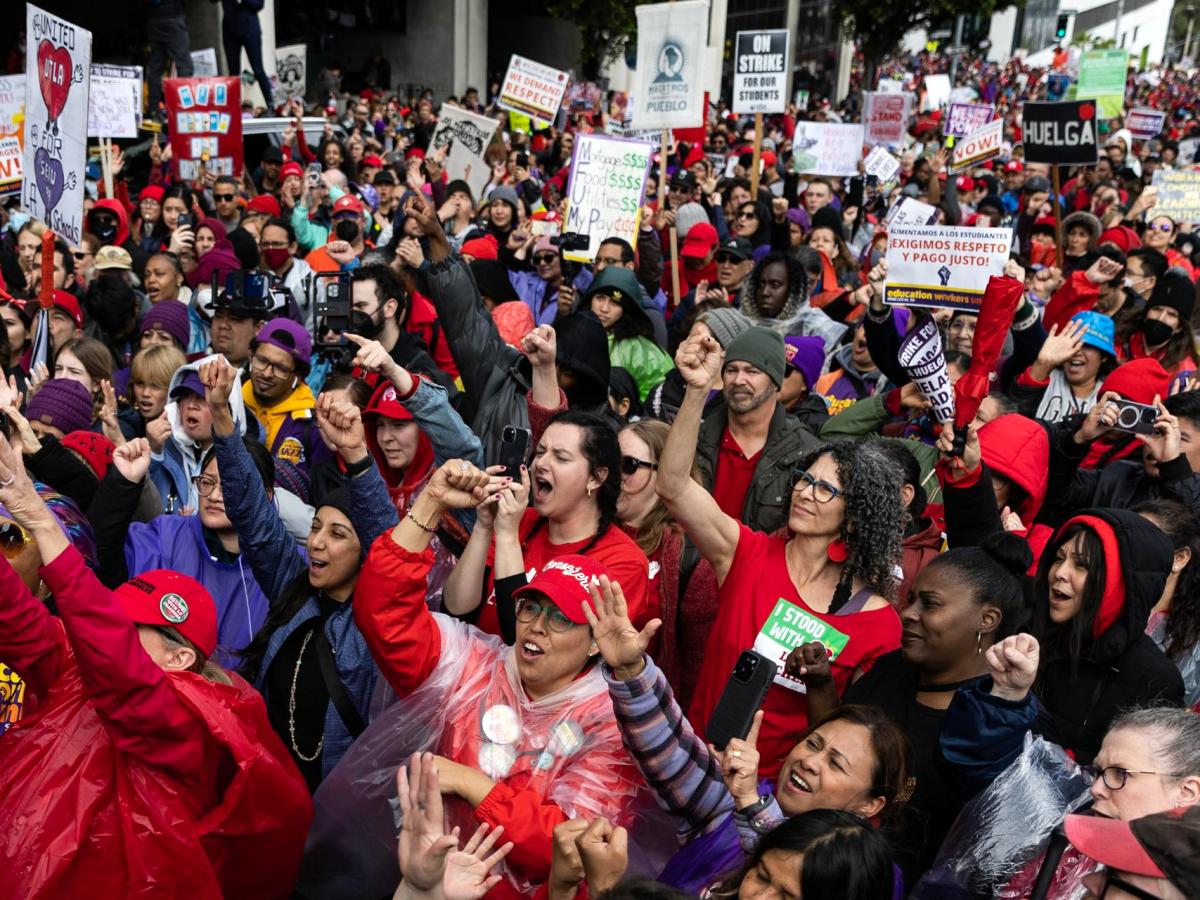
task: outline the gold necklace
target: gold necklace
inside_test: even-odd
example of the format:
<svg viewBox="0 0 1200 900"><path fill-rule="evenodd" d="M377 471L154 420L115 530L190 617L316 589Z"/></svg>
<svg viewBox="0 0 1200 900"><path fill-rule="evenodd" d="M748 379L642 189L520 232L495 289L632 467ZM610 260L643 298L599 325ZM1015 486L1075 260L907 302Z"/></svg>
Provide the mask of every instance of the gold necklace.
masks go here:
<svg viewBox="0 0 1200 900"><path fill-rule="evenodd" d="M296 740L295 727L296 691L299 671L304 653L314 632L310 630L306 635L301 646L294 669L289 700L289 732L292 750L300 760L307 762L316 761L321 755L323 748L324 737L323 733L312 755L307 757L299 748ZM317 627L321 627L319 621Z"/></svg>

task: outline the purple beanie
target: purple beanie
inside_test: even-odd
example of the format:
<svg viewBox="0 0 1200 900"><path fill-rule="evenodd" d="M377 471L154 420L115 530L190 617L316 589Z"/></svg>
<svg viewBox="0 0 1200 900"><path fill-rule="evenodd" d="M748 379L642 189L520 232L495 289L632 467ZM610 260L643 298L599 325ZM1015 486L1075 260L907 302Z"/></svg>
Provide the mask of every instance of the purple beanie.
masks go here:
<svg viewBox="0 0 1200 900"><path fill-rule="evenodd" d="M176 300L166 300L156 304L143 315L139 328L140 333L144 333L156 325L175 339L180 349L186 353L190 342L190 325L187 305Z"/></svg>
<svg viewBox="0 0 1200 900"><path fill-rule="evenodd" d="M306 375L311 365L312 340L306 329L298 323L285 317L277 317L264 324L251 344L251 350L263 344L272 346L289 354Z"/></svg>
<svg viewBox="0 0 1200 900"><path fill-rule="evenodd" d="M75 431L85 431L90 429L93 419L93 401L86 388L78 381L62 378L54 378L45 381L26 405L25 417L31 422L38 421L61 430L65 435Z"/></svg>
<svg viewBox="0 0 1200 900"><path fill-rule="evenodd" d="M786 360L789 365L800 371L805 380L807 390L813 390L823 368L825 357L824 342L822 338L815 336L789 336L784 339Z"/></svg>
<svg viewBox="0 0 1200 900"><path fill-rule="evenodd" d="M791 223L797 224L806 233L810 231L812 227L810 218L806 210L801 207L794 207L788 209L785 214L785 218Z"/></svg>

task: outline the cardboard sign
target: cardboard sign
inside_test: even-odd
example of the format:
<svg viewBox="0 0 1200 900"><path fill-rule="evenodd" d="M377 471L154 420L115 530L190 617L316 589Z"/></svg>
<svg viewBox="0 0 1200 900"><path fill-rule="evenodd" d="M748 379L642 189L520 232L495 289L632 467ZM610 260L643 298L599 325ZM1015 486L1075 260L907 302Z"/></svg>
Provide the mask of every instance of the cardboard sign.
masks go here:
<svg viewBox="0 0 1200 900"><path fill-rule="evenodd" d="M864 160L864 170L866 175L876 177L880 184L885 184L893 180L900 171L900 162L884 148L876 145Z"/></svg>
<svg viewBox="0 0 1200 900"><path fill-rule="evenodd" d="M27 46L23 168L25 175L21 195L22 206L34 217L44 222L71 245L79 245L83 232L84 174L87 160L86 143L92 34L28 3L26 22Z"/></svg>
<svg viewBox="0 0 1200 900"><path fill-rule="evenodd" d="M875 92L866 94L863 118L865 129L865 143L873 145L878 144L894 147L902 144L907 130L909 117L911 96L907 93L889 94Z"/></svg>
<svg viewBox="0 0 1200 900"><path fill-rule="evenodd" d="M571 261L593 263L601 241L611 237L620 237L636 246L645 185L655 145L592 134L577 134L573 152L567 190L568 203L564 231L590 235L587 251L564 252L564 256Z"/></svg>
<svg viewBox="0 0 1200 900"><path fill-rule="evenodd" d="M1159 169L1154 174L1152 183L1158 188L1158 200L1148 216L1167 215L1177 222L1200 223L1200 171L1192 170L1174 170L1170 171Z"/></svg>
<svg viewBox="0 0 1200 900"><path fill-rule="evenodd" d="M1076 101L1025 103L1022 112L1024 157L1026 162L1046 163L1056 165L1095 165L1098 159L1099 147L1097 132L1097 100L1091 99Z"/></svg>
<svg viewBox="0 0 1200 900"><path fill-rule="evenodd" d="M1125 119L1125 125L1135 139L1144 140L1149 140L1158 136L1162 133L1167 117L1167 113L1144 107L1139 107L1130 111Z"/></svg>
<svg viewBox="0 0 1200 900"><path fill-rule="evenodd" d="M900 80L888 78L879 78L877 89L879 93L902 93L904 90L904 83Z"/></svg>
<svg viewBox="0 0 1200 900"><path fill-rule="evenodd" d="M949 76L945 74L934 74L924 76L925 97L922 107L922 111L930 111L940 109L949 104L952 87Z"/></svg>
<svg viewBox="0 0 1200 900"><path fill-rule="evenodd" d="M858 163L862 157L864 129L861 124L818 123L802 121L797 122L793 138L793 171L800 174L812 174L836 176L855 176L858 171Z"/></svg>
<svg viewBox="0 0 1200 900"><path fill-rule="evenodd" d="M163 88L170 126L170 140L178 178L183 181L193 181L201 177L206 169L221 175L241 176L243 167L242 125L240 79L235 77L164 79Z"/></svg>
<svg viewBox="0 0 1200 900"><path fill-rule="evenodd" d="M293 44L276 47L275 57L276 63L276 76L273 88L275 104L278 106L294 98L304 99L306 87L306 44Z"/></svg>
<svg viewBox="0 0 1200 900"><path fill-rule="evenodd" d="M1099 107L1099 114L1104 118L1115 118L1123 112L1129 56L1128 50L1119 49L1107 50L1092 50L1084 52L1080 58L1078 82L1075 95L1076 99L1097 99Z"/></svg>
<svg viewBox="0 0 1200 900"><path fill-rule="evenodd" d="M215 48L205 48L200 50L193 50L190 54L193 65L193 77L214 77L219 74Z"/></svg>
<svg viewBox="0 0 1200 900"><path fill-rule="evenodd" d="M140 67L92 64L90 74L88 116L88 137L135 138L142 119L142 71Z"/></svg>
<svg viewBox="0 0 1200 900"><path fill-rule="evenodd" d="M497 103L502 108L532 117L553 121L557 115L570 80L568 73L514 54L511 58Z"/></svg>
<svg viewBox="0 0 1200 900"><path fill-rule="evenodd" d="M993 120L995 113L994 107L990 104L952 103L949 109L943 129L944 134L948 136L963 137L970 135Z"/></svg>
<svg viewBox="0 0 1200 900"><path fill-rule="evenodd" d="M962 228L942 226L889 228L888 267L885 301L892 305L957 309L978 311L989 277L1002 274L1012 242L1012 230L1004 228Z"/></svg>
<svg viewBox="0 0 1200 900"><path fill-rule="evenodd" d="M954 390L949 381L945 357L937 324L932 318L927 318L903 339L898 350L898 361L911 381L916 384L921 394L931 405L930 414L934 421L944 423L953 421L955 410Z"/></svg>
<svg viewBox="0 0 1200 900"><path fill-rule="evenodd" d="M637 7L637 63L635 85L631 99L633 127L639 129L688 128L704 122L704 67L709 19L708 0L680 0L680 2L643 5Z"/></svg>
<svg viewBox="0 0 1200 900"><path fill-rule="evenodd" d="M430 151L449 147L444 167L450 179L461 179L467 182L477 201L491 177L491 172L484 156L500 123L495 119L482 116L461 108L443 104L439 111L438 123L431 140Z"/></svg>
<svg viewBox="0 0 1200 900"><path fill-rule="evenodd" d="M957 142L953 149L951 168L954 173L972 168L998 156L1001 152L1003 141L1003 120L996 119L984 125L966 138Z"/></svg>
<svg viewBox="0 0 1200 900"><path fill-rule="evenodd" d="M900 228L929 225L934 223L938 215L937 208L931 205L910 197L901 197L899 201L893 206L885 218L885 225L889 232L894 228Z"/></svg>
<svg viewBox="0 0 1200 900"><path fill-rule="evenodd" d="M19 189L21 185L23 169L24 114L25 92L25 75L0 76L0 194Z"/></svg>
<svg viewBox="0 0 1200 900"><path fill-rule="evenodd" d="M788 71L790 60L788 34L786 30L740 31L736 34L732 110L735 114L767 113L780 113L786 111Z"/></svg>

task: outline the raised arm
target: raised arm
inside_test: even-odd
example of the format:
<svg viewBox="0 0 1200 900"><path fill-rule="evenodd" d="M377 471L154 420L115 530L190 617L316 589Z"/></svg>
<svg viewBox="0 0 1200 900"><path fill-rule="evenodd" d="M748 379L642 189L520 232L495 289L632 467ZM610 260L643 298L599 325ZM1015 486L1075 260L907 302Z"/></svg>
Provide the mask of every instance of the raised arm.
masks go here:
<svg viewBox="0 0 1200 900"><path fill-rule="evenodd" d="M45 605L34 596L6 558L0 564L0 659L21 677L29 694L43 699L61 674L62 653L62 634L56 619L50 614Z"/></svg>
<svg viewBox="0 0 1200 900"><path fill-rule="evenodd" d="M719 583L723 582L732 563L739 536L738 522L722 511L709 491L690 477L704 405L710 386L722 370L724 354L717 342L708 336L690 338L681 345L676 355L676 364L687 386L683 401L671 429L660 461L656 489L672 515L714 569Z"/></svg>
<svg viewBox="0 0 1200 900"><path fill-rule="evenodd" d="M367 448L361 414L357 406L347 401L334 401L332 395L324 394L317 398L316 421L322 438L330 449L337 453L347 467L346 485L351 499L350 512L351 524L364 543L368 543L398 524L397 511L388 494L386 485Z"/></svg>

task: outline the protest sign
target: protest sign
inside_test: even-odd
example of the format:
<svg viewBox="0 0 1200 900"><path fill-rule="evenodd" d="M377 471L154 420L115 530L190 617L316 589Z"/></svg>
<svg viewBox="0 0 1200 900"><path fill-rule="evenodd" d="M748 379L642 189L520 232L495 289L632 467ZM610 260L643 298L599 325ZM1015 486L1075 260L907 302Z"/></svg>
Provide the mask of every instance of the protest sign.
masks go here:
<svg viewBox="0 0 1200 900"><path fill-rule="evenodd" d="M890 146L898 146L903 143L907 129L909 117L911 96L907 93L891 94L873 92L866 94L863 121L865 129L865 143L872 145L879 144Z"/></svg>
<svg viewBox="0 0 1200 900"><path fill-rule="evenodd" d="M680 0L674 3L637 6L637 63L635 85L631 99L633 127L640 129L687 128L703 122L704 62L708 29L708 0Z"/></svg>
<svg viewBox="0 0 1200 900"><path fill-rule="evenodd" d="M876 145L864 160L864 170L866 175L875 177L881 185L893 180L900 171L900 162L884 148Z"/></svg>
<svg viewBox="0 0 1200 900"><path fill-rule="evenodd" d="M814 174L836 176L853 176L857 174L862 152L864 129L861 124L819 123L803 121L797 122L793 138L793 171L800 174Z"/></svg>
<svg viewBox="0 0 1200 900"><path fill-rule="evenodd" d="M1099 106L1099 115L1105 119L1120 116L1123 110L1129 55L1128 50L1118 49L1085 51L1080 58L1078 82L1075 95L1076 99L1096 99Z"/></svg>
<svg viewBox="0 0 1200 900"><path fill-rule="evenodd" d="M178 179L191 182L201 177L206 168L220 175L241 176L243 164L242 128L240 79L236 77L164 79L163 87L170 128L170 140Z"/></svg>
<svg viewBox="0 0 1200 900"><path fill-rule="evenodd" d="M1182 165L1192 165L1200 160L1200 138L1187 138L1179 142L1178 162Z"/></svg>
<svg viewBox="0 0 1200 900"><path fill-rule="evenodd" d="M1192 170L1178 170L1168 171L1160 169L1154 173L1153 184L1158 188L1157 200L1149 216L1166 215L1178 222L1200 223L1200 171Z"/></svg>
<svg viewBox="0 0 1200 900"><path fill-rule="evenodd" d="M1135 139L1144 140L1152 139L1162 133L1167 117L1167 113L1144 107L1132 109L1125 119L1125 125Z"/></svg>
<svg viewBox="0 0 1200 900"><path fill-rule="evenodd" d="M193 77L217 76L219 74L217 63L216 52L214 48L206 48L199 50L193 50L190 54L193 65Z"/></svg>
<svg viewBox="0 0 1200 900"><path fill-rule="evenodd" d="M902 197L890 210L885 218L885 225L889 232L893 228L897 228L928 225L935 223L938 213L937 209L933 206L910 197Z"/></svg>
<svg viewBox="0 0 1200 900"><path fill-rule="evenodd" d="M277 106L294 98L303 99L306 88L306 44L292 44L276 47L275 57L276 61L276 78L274 84L275 97L273 98Z"/></svg>
<svg viewBox="0 0 1200 900"><path fill-rule="evenodd" d="M621 237L636 247L644 190L653 154L656 149L655 145L592 134L578 134L574 147L567 190L568 204L564 231L590 235L590 241L587 250L563 252L566 259L586 263L593 263L601 241L609 237Z"/></svg>
<svg viewBox="0 0 1200 900"><path fill-rule="evenodd" d="M948 74L933 74L924 76L925 97L921 107L923 111L929 111L941 109L949 103L952 86Z"/></svg>
<svg viewBox="0 0 1200 900"><path fill-rule="evenodd" d="M92 64L90 73L88 115L88 137L136 138L142 115L142 69L135 66L117 66L105 64Z"/></svg>
<svg viewBox="0 0 1200 900"><path fill-rule="evenodd" d="M0 194L20 189L23 169L22 163L24 134L23 129L25 94L25 75L0 76Z"/></svg>
<svg viewBox="0 0 1200 900"><path fill-rule="evenodd" d="M957 309L978 311L988 280L993 275L1001 275L1012 244L1012 231L1005 228L962 228L942 226L888 228L889 242L887 254L888 272L885 301L892 305Z"/></svg>
<svg viewBox="0 0 1200 900"><path fill-rule="evenodd" d="M485 159L485 153L499 125L496 119L482 116L461 108L443 104L439 112L439 119L431 141L430 151L448 147L444 167L450 179L461 179L467 182L477 201L491 177L491 171Z"/></svg>
<svg viewBox="0 0 1200 900"><path fill-rule="evenodd" d="M787 30L741 31L736 34L732 110L736 114L767 113L781 113L787 109L786 95L790 56Z"/></svg>
<svg viewBox="0 0 1200 900"><path fill-rule="evenodd" d="M566 91L564 103L570 113L594 113L603 111L604 91L594 82L572 82Z"/></svg>
<svg viewBox="0 0 1200 900"><path fill-rule="evenodd" d="M902 93L904 90L904 85L902 81L889 78L880 78L878 82L878 87L877 89L879 93Z"/></svg>
<svg viewBox="0 0 1200 900"><path fill-rule="evenodd" d="M951 169L955 172L966 170L996 157L1001 153L1003 139L1003 120L998 119L987 123L964 139L957 141L953 149Z"/></svg>
<svg viewBox="0 0 1200 900"><path fill-rule="evenodd" d="M1099 149L1097 134L1097 100L1089 99L1073 101L1025 103L1023 109L1023 141L1025 161L1058 165L1095 165L1098 159Z"/></svg>
<svg viewBox="0 0 1200 900"><path fill-rule="evenodd" d="M949 109L943 131L946 136L963 137L970 135L994 119L995 110L991 104L952 103Z"/></svg>
<svg viewBox="0 0 1200 900"><path fill-rule="evenodd" d="M84 174L87 160L86 143L91 46L92 34L28 3L26 32L27 38L25 109L22 203L31 216L44 222L70 244L79 244L83 233Z"/></svg>
<svg viewBox="0 0 1200 900"><path fill-rule="evenodd" d="M937 323L931 318L927 318L903 339L898 350L898 361L911 381L916 384L922 396L931 403L930 416L938 423L952 422L955 410L954 391L949 381L947 368Z"/></svg>
<svg viewBox="0 0 1200 900"><path fill-rule="evenodd" d="M514 54L511 58L497 103L502 108L537 118L553 121L557 115L569 82L569 77L567 73Z"/></svg>

